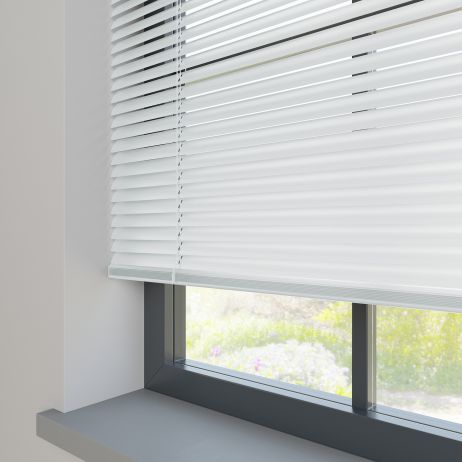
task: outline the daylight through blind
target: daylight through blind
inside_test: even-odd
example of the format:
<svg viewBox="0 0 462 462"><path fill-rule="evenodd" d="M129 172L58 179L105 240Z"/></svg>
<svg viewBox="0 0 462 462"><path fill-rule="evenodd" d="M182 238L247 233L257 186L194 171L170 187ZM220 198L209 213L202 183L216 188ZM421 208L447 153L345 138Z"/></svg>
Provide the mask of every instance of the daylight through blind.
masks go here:
<svg viewBox="0 0 462 462"><path fill-rule="evenodd" d="M112 148L113 254L109 272L112 277L273 292L392 305L462 310L462 0L364 0L357 2L334 0L298 0L283 2L272 0L191 0L182 2L126 0L113 2L112 45Z"/></svg>

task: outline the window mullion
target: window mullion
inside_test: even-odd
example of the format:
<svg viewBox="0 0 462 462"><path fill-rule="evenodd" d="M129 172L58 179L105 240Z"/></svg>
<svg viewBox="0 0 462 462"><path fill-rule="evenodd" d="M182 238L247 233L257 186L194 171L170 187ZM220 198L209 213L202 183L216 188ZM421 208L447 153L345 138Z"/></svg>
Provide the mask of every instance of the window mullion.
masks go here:
<svg viewBox="0 0 462 462"><path fill-rule="evenodd" d="M366 412L372 408L375 404L376 390L376 372L375 368L376 346L375 341L376 335L376 309L374 305L370 305L353 303L352 312L352 404L355 411L362 412Z"/></svg>
<svg viewBox="0 0 462 462"><path fill-rule="evenodd" d="M174 334L173 332L174 339L173 343L174 353L174 361L184 361L186 358L186 287L175 284L174 289Z"/></svg>

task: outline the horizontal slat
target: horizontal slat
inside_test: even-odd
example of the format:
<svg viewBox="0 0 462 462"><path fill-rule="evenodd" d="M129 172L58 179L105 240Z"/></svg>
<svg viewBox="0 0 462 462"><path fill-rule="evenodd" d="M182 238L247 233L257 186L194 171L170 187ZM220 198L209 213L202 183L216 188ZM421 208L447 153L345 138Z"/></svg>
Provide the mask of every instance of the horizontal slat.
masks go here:
<svg viewBox="0 0 462 462"><path fill-rule="evenodd" d="M304 156L308 153L319 155L334 153L349 152L354 150L373 149L384 147L396 148L401 143L405 146L410 143L429 142L444 140L458 139L462 130L462 118L453 118L413 124L401 125L376 129L354 131L330 136L324 136L283 143L264 144L238 150L225 150L185 155L182 159L182 168L185 172L190 169L213 166L225 166L233 170L233 164L239 166L251 162L288 158L299 156Z"/></svg>
<svg viewBox="0 0 462 462"><path fill-rule="evenodd" d="M321 119L274 127L196 140L185 142L183 150L184 154L226 149L236 149L264 144L308 138L319 136L332 135L348 131L369 129L421 122L443 118L462 116L462 97L452 97L434 101L422 102L396 107L381 109L365 112L359 112Z"/></svg>
<svg viewBox="0 0 462 462"><path fill-rule="evenodd" d="M241 210L270 210L279 208L300 209L322 205L366 205L372 203L376 205L395 205L427 203L458 203L462 198L461 191L458 185L462 183L461 160L448 160L447 149L442 152L443 161L408 163L392 166L385 161L373 167L365 167L353 166L348 169L332 171L304 171L288 173L283 176L273 176L253 178L249 180L222 180L222 185L212 182L201 184L195 188L185 186L182 198L182 211L204 212L208 211ZM350 188L352 181L361 184L361 189ZM370 188L369 196L365 198L362 188ZM457 152L453 151L452 156L457 158Z"/></svg>
<svg viewBox="0 0 462 462"><path fill-rule="evenodd" d="M151 16L142 20L138 20L132 23L125 26L112 31L112 42L114 43L117 41L144 30L155 25L156 27L164 25L163 21L172 21L176 23L174 19L176 12L176 8L172 8L171 10L162 12L161 14ZM173 25L168 27L170 28L174 26Z"/></svg>
<svg viewBox="0 0 462 462"><path fill-rule="evenodd" d="M112 87L113 94L112 99L112 103L117 103L121 101L140 96L146 94L156 92L177 86L177 77L175 74L177 67L176 62L169 62L156 67L152 68L114 80ZM151 82L143 83L150 80Z"/></svg>
<svg viewBox="0 0 462 462"><path fill-rule="evenodd" d="M381 169L386 167L399 168L406 166L416 166L415 174L418 175L418 166L423 163L434 162L442 165L446 162L457 161L462 150L462 139L427 141L420 143L410 143L398 145L355 150L348 146L339 152L330 153L306 150L304 155L291 156L287 154L274 159L267 159L259 161L250 161L232 164L223 164L218 166L183 169L182 178L182 183L186 189L189 183L193 183L200 187L209 184L217 184L218 188L226 189L223 181L241 180L273 177L277 177L271 185L276 186L280 177L283 182L285 175L313 174L322 177L321 173L329 173L337 176L340 171L347 178L350 174L354 175L354 170ZM311 190L311 184L302 185L307 190ZM154 170L155 164L141 167L146 169L150 167ZM183 197L187 197L187 190L184 190ZM289 180L288 186L293 186L293 182Z"/></svg>
<svg viewBox="0 0 462 462"><path fill-rule="evenodd" d="M426 79L440 75L462 72L462 60L460 55L455 55L437 60L415 64L407 67L372 73L368 75L335 82L330 82L320 87L310 87L306 89L298 89L293 92L285 92L280 95L271 96L255 101L240 103L222 108L193 113L184 117L184 124L200 123L205 121L234 116L246 112L256 112L269 109L278 104L298 104L304 100L326 98L375 88L387 85L395 85L402 82L417 79ZM359 72L370 65L354 67L351 63L338 63L342 73L346 72L344 68L350 68L351 73ZM151 122L152 130L160 130L174 127L164 120ZM172 104L165 111L156 114L155 109L149 110L150 115L159 117L171 113L176 105ZM125 131L114 131L114 139L126 136ZM317 79L319 74L315 69L313 79ZM382 66L391 62L382 60ZM123 125L119 121L117 125ZM220 101L216 94L215 98ZM260 91L265 92L265 88ZM143 114L147 113L146 109Z"/></svg>
<svg viewBox="0 0 462 462"><path fill-rule="evenodd" d="M188 126L184 129L185 138L190 139L211 136L215 136L279 126L296 123L306 120L318 120L325 117L329 117L377 108L406 104L462 94L462 74L423 82L408 84L380 90L340 97L332 99L306 103L295 106L277 108L267 111L219 121L214 121L205 124ZM184 116L185 125L195 121L193 117ZM149 122L153 131L155 127L154 122ZM461 63L456 63L459 70L461 69Z"/></svg>
<svg viewBox="0 0 462 462"><path fill-rule="evenodd" d="M114 140L120 140L125 138L134 137L147 134L148 133L156 133L168 130L175 129L177 126L177 115L164 117L150 121L137 123L120 127L113 129L111 139Z"/></svg>
<svg viewBox="0 0 462 462"><path fill-rule="evenodd" d="M349 189L351 182L360 181L364 188L380 187L387 188L391 183L395 187L422 183L435 184L444 182L453 183L462 182L461 162L448 163L442 166L436 161L425 165L400 167L383 167L379 169L368 169L348 170L341 172L311 174L294 174L283 177L272 177L249 181L224 182L222 187L212 183L203 185L200 191L205 197L192 197L191 188L183 196L182 211L189 212L256 210L270 210L279 208L300 209L311 206L328 205L333 206L364 205L365 201L360 192ZM455 201L460 202L462 196L458 190L458 196L454 196L455 189L451 187L449 193L444 192L433 196L425 193L426 188L418 189L421 194L413 193L411 189L404 190L407 194L405 198L395 193L390 186L390 194L380 191L369 198L375 205L394 205L428 203L449 203ZM336 194L321 193L324 188L334 191ZM321 192L314 192L312 198L310 190L319 188ZM310 188L302 189L305 183L310 183ZM232 196L232 190L240 192L237 196ZM393 182L390 181L389 175L393 175Z"/></svg>
<svg viewBox="0 0 462 462"><path fill-rule="evenodd" d="M261 0L255 0L247 2L232 0L224 3L227 9L218 11L219 3L215 8L215 12L210 8L192 15L188 15L184 18L183 23L186 27L185 38L189 38L211 34L221 29L227 29L239 25L251 22L254 26L252 32L258 29L258 23L260 19L270 15L277 15L277 22L283 22L283 14L287 15L286 10L290 8L289 17L294 17L292 7L308 2L312 0L298 0L286 2L282 4L279 0L266 0L263 8L261 4ZM345 3L345 0L323 0L323 2L317 2L317 8L313 2L314 10L319 9L327 8L332 5ZM243 35L241 29L237 27L235 36Z"/></svg>
<svg viewBox="0 0 462 462"><path fill-rule="evenodd" d="M112 212L113 215L127 215L150 214L163 214L176 213L177 207L176 200L159 200L157 201L150 201L128 202L116 203L113 205Z"/></svg>
<svg viewBox="0 0 462 462"><path fill-rule="evenodd" d="M212 7L217 4L224 4L229 0L186 0L182 5L182 10L186 12L186 14L191 14L197 11L201 11L207 8Z"/></svg>
<svg viewBox="0 0 462 462"><path fill-rule="evenodd" d="M146 147L150 146L161 145L176 142L177 138L176 130L170 130L162 132L139 136L131 138L123 139L113 142L111 152L115 153L121 151L137 149Z"/></svg>
<svg viewBox="0 0 462 462"><path fill-rule="evenodd" d="M175 157L168 157L153 160L149 160L140 162L135 162L119 165L114 165L112 169L112 177L118 177L151 173L157 173L176 170L177 161Z"/></svg>
<svg viewBox="0 0 462 462"><path fill-rule="evenodd" d="M176 211L173 213L157 213L149 215L147 214L140 215L126 214L120 214L113 216L112 223L112 227L116 228L121 227L139 228L150 227L175 227L177 224L177 216Z"/></svg>
<svg viewBox="0 0 462 462"><path fill-rule="evenodd" d="M154 28L150 29L140 32L135 35L131 35L119 40L112 44L111 53L113 54L118 53L135 46L162 36L174 33L178 27L177 21L169 21L169 22L159 25Z"/></svg>
<svg viewBox="0 0 462 462"><path fill-rule="evenodd" d="M238 103L228 106L185 115L183 120L186 125L219 121L215 124L210 123L206 126L210 134L214 134L214 127L226 126L229 132L232 127L244 124L246 120L256 120L271 119L274 110L279 114L278 122L284 123L283 117L285 113L293 115L298 112L307 116L311 114L323 117L330 108L340 108L351 100L352 104L369 101L375 108L385 105L393 105L397 98L402 104L418 100L420 94L422 100L459 94L462 89L460 75L436 79L442 73L448 75L462 72L462 54L456 56L423 63L414 66L410 69L399 68L388 71L370 73L365 75L281 93L245 103ZM347 95L376 89L370 99L366 96L362 99L358 98L347 99ZM413 80L433 79L430 81L413 83ZM381 89L385 86L402 85L395 88ZM401 100L400 93L408 91ZM426 88L432 91L424 94ZM254 126L245 125L248 130ZM317 113L319 107L324 108ZM391 98L386 100L388 94ZM448 88L442 88L447 84Z"/></svg>
<svg viewBox="0 0 462 462"><path fill-rule="evenodd" d="M335 59L346 56L350 56L376 48L381 43L385 46L390 46L402 41L419 39L432 34L440 33L460 27L460 22L462 18L462 13L455 13L437 21L438 18L402 28L398 30L385 32L334 46L326 50L318 50L299 58L291 58L285 62L284 69L288 71L294 68L296 69L318 64L324 60ZM185 95L208 91L218 88L239 83L236 79L229 81L229 76L218 80L216 85L211 80L203 84L204 90L200 88L200 84L185 90ZM185 81L190 81L202 78L206 75L222 72L222 64L216 63L216 69L205 69L189 72L185 77ZM265 76L264 69L268 68L267 74L269 75L280 72L280 64L269 64L259 70L261 77ZM252 80L254 71L241 71L240 81ZM116 100L136 96L136 93L124 97L114 95ZM154 67L151 71L156 72L150 77L153 78L159 74ZM173 63L169 72L175 72L176 67ZM138 89L129 89L133 93ZM289 64L294 59L294 66ZM170 81L175 82L175 77Z"/></svg>
<svg viewBox="0 0 462 462"><path fill-rule="evenodd" d="M315 224L319 226L335 225L339 223L345 226L375 225L377 226L395 224L401 226L410 225L433 226L437 223L453 226L462 224L462 207L460 203L448 205L435 204L425 205L378 206L373 205L366 207L329 207L317 208L264 210L258 211L254 210L227 212L214 211L210 212L182 212L182 226L213 226L219 223L223 226L233 227L238 226L270 226L276 223L291 226L309 226Z"/></svg>
<svg viewBox="0 0 462 462"><path fill-rule="evenodd" d="M172 0L157 0L140 8L135 9L124 14L114 19L110 28L115 29L125 25L156 11L169 6L170 7L148 18L155 20L154 24L161 22L174 16L177 14L177 9ZM134 23L139 25L142 21ZM120 37L116 36L118 38L112 38L115 40ZM135 24L131 24L132 27Z"/></svg>
<svg viewBox="0 0 462 462"><path fill-rule="evenodd" d="M429 118L434 119L461 115L460 97L446 98L432 101L409 104L393 108L377 109L366 115L356 111L363 109L378 107L382 104L398 104L415 101L422 97L435 98L462 91L461 81L462 75L439 80L438 85L433 81L385 90L356 95L308 105L309 111L304 108L299 117L297 111L287 111L292 119L280 119L279 123L290 121L290 124L265 128L269 123L262 119L263 128L245 122L241 123L242 128L258 128L250 131L244 131L226 135L226 128L223 129L223 135L194 141L186 141L182 150L184 154L217 150L229 147L229 141L234 142L233 149L261 144L285 141L302 137L318 136L346 131L390 125L396 116L397 122L393 125L424 121ZM172 142L176 140L176 130L167 131L118 140L113 143L113 152ZM201 136L202 131L205 134L218 134L216 129L204 130L204 125L184 129L184 139ZM156 129L156 121L142 124L143 130L150 126ZM331 117L308 120L315 115L319 117ZM308 119L305 123L302 119Z"/></svg>
<svg viewBox="0 0 462 462"><path fill-rule="evenodd" d="M150 107L173 102L177 97L177 89L169 89L157 93L151 94L133 99L124 101L113 105L112 114L114 120L119 120L116 116L127 113ZM121 121L125 120L122 116ZM123 125L122 121L121 125Z"/></svg>
<svg viewBox="0 0 462 462"><path fill-rule="evenodd" d="M371 203L367 206L361 205L340 206L328 205L324 207L280 208L258 210L194 211L182 211L182 227L200 227L215 226L218 222L222 226L236 227L249 226L272 226L284 224L288 226L334 226L338 224L344 226L354 226L371 225L380 226L393 224L398 228L402 226L423 226L439 224L439 226L458 226L462 225L460 200L447 204L436 203L424 204L397 204L387 205ZM119 222L119 226L140 226L144 227L155 226L167 226L153 218L150 223L145 216L157 215L174 214L176 210L176 201L157 201L127 202L115 203L113 207L113 214L132 216L131 223L139 223L130 225L127 221ZM172 216L172 222L176 222Z"/></svg>
<svg viewBox="0 0 462 462"><path fill-rule="evenodd" d="M176 144L166 144L166 145L144 148L132 150L128 150L121 152L115 153L112 157L112 165L117 165L127 163L136 162L154 159L157 159L175 156L177 155L177 148Z"/></svg>
<svg viewBox="0 0 462 462"><path fill-rule="evenodd" d="M113 239L126 240L141 240L148 241L153 240L157 241L168 240L177 240L177 227L156 227L152 228L148 227L149 228L116 228L113 230L112 237Z"/></svg>
<svg viewBox="0 0 462 462"><path fill-rule="evenodd" d="M142 4L144 4L145 0L125 0L112 8L111 17L114 17L126 11ZM117 3L118 0L112 0L111 3L113 4Z"/></svg>
<svg viewBox="0 0 462 462"><path fill-rule="evenodd" d="M275 243L287 241L299 243L314 240L322 244L342 244L362 242L371 243L375 242L402 243L410 246L435 245L442 242L440 237L444 236L444 246L451 247L459 244L462 231L462 226L452 226L442 227L437 225L425 227L405 226L395 226L391 223L387 226L376 227L372 225L366 226L344 226L340 223L334 227L322 226L286 226L278 224L262 227L220 227L219 225L208 227L188 227L184 228L181 236L182 242L242 242L246 243L255 242ZM133 239L157 239L158 235L162 236L165 234L157 234L157 228L140 229L124 228L121 236Z"/></svg>
<svg viewBox="0 0 462 462"><path fill-rule="evenodd" d="M317 263L321 265L339 263L345 264L349 262L358 263L363 261L366 267L369 262L379 262L384 266L390 266L404 264L429 266L437 260L444 258L446 263L445 270L457 270L461 275L462 251L448 248L421 246L408 247L397 245L366 245L358 242L354 245L314 245L300 244L294 245L286 241L271 245L256 242L248 243L232 243L224 241L220 242L205 243L185 242L182 246L182 254L184 259L188 256L203 257L222 257L225 262L227 258L243 258L249 260L259 261L263 260L270 261L275 267L279 261L288 263L294 260L302 268L305 260L310 267ZM129 249L134 252L158 253L159 245L155 242L137 241L120 245L124 249ZM175 243L165 247L170 248L175 248Z"/></svg>
<svg viewBox="0 0 462 462"><path fill-rule="evenodd" d="M143 188L129 189L114 190L112 196L112 202L127 202L149 200L167 200L176 199L177 195L177 185L171 185L169 186L164 186Z"/></svg>
<svg viewBox="0 0 462 462"><path fill-rule="evenodd" d="M295 85L290 84L300 76L300 82L297 86L303 86L329 77L333 78L347 74L351 67L368 70L383 67L389 62L404 63L461 50L460 43L456 39L461 37L459 32L435 39L422 41L430 32L427 27L418 31L414 29L412 35L406 34L406 39L416 39L418 43L399 47L389 51L369 53L375 44L370 42L371 37L376 38L377 34L324 49L295 56L286 58L271 64L258 66L258 70L240 70L231 74L219 75L206 80L187 84L182 92L187 99L184 107L191 109L207 105L209 99L209 106L219 105L216 101L224 96L228 101L245 98L245 93L248 88L255 92L259 88L267 87L269 93L274 85L276 92L280 84L286 90ZM397 30L393 34L383 38L382 45L396 45L396 41L387 39L399 34ZM356 58L353 65L351 55L368 53L369 54ZM439 51L447 45L449 50L443 53ZM433 29L433 32L441 32L441 29ZM400 32L409 32L407 27ZM462 12L458 18L462 21ZM358 44L362 46L352 46Z"/></svg>
<svg viewBox="0 0 462 462"><path fill-rule="evenodd" d="M173 283L173 271L169 268L144 267L146 268L128 265L115 264L111 264L108 269L108 275L110 278L117 279L140 281L148 281L158 283Z"/></svg>
<svg viewBox="0 0 462 462"><path fill-rule="evenodd" d="M148 255L138 254L122 253L116 252L118 253L114 253L111 263L111 267L118 266L127 266L142 267L144 266L154 268L162 268L166 271L171 269L176 263L176 255L154 255L150 254Z"/></svg>
<svg viewBox="0 0 462 462"><path fill-rule="evenodd" d="M396 6L402 4L402 0L362 0L362 1L325 13L311 17L304 15L297 17L292 21L286 24L277 22L277 28L267 27L245 36L240 40L220 42L214 35L185 45L183 49L186 55L185 65L189 67L200 64L260 47L313 31L319 30L327 27L326 36L331 43L342 39L342 33L349 29L351 22L339 27L330 27L334 24L338 24L373 13L380 9ZM381 30L380 24L388 19L388 27L404 23L399 17L400 7L385 14L378 14L370 17L370 24L375 23L374 31ZM413 16L410 20L415 20L425 14L420 8L413 7L412 12ZM358 34L362 25L361 21L353 21ZM444 3L447 0L443 0L439 3Z"/></svg>
<svg viewBox="0 0 462 462"><path fill-rule="evenodd" d="M249 12L251 8L256 6L261 9L261 2L264 1L266 6L269 2L273 2L273 0L227 0L213 3L208 7L193 11L192 12L190 7L186 12L183 22L187 29L195 24L212 21L212 19L216 24L219 18L223 18L224 22L228 19L230 12L236 11ZM183 5L183 9L188 7L189 2L187 2Z"/></svg>
<svg viewBox="0 0 462 462"><path fill-rule="evenodd" d="M237 104L198 113L187 115L183 118L185 123L210 123L210 135L214 134L214 127L226 127L229 133L233 127L245 124L244 120L263 120L265 114L268 121L272 118L281 123L285 123L282 117L286 113L294 116L297 112L306 116L312 115L321 117L329 115L329 111L341 111L341 107L350 104L372 104L372 99L364 98L350 99L348 95L378 89L386 99L387 94L393 95L391 91L387 92L380 88L384 85L401 85L410 91L405 98L398 100L402 104L408 102L419 101L419 90L424 91L425 87L431 88L433 92L426 94L420 93L422 99L431 99L433 95L441 97L460 94L460 88L456 77L435 80L441 69L435 66L443 64L443 60L429 63L424 66L416 66L412 73L407 75L410 81L414 79L434 79L430 82L419 82L408 84L400 76L402 69L388 73L375 72L353 78L339 80L329 83L282 93L255 101L250 101L246 104ZM462 72L462 54L446 62L442 68L448 69L448 74L458 73ZM394 98L388 100L366 108L381 107L387 104L393 105ZM435 87L452 81L453 85L449 88L443 89L438 93ZM282 111L281 118L277 119L272 115ZM375 102L380 100L379 95L375 95ZM395 98L399 99L399 92L395 92ZM247 125L246 128L251 129L254 125ZM411 99L414 94L416 99ZM321 111L316 110L322 107Z"/></svg>
<svg viewBox="0 0 462 462"><path fill-rule="evenodd" d="M442 206L460 202L462 195L460 189L456 186L446 187L444 191L440 191L438 187L414 188L402 186L406 183L401 177L396 180L397 185L389 188L386 181L382 178L375 187L371 181L366 182L362 191L350 191L344 181L337 186L329 182L332 194L321 191L315 191L309 194L295 193L290 194L281 192L279 196L268 194L264 196L247 194L233 198L229 196L219 198L215 201L207 199L185 199L181 211L191 213L231 212L248 211L271 211L276 212L281 209L292 210L294 214L299 211L318 208L322 200L323 207L342 207L349 209L356 207L373 206L377 207L392 206L402 206L435 205ZM428 174L421 180L429 182L433 181L438 182L444 180L444 174L432 176ZM364 197L361 197L361 193L371 193L370 200L365 204ZM453 183L460 180L460 173L449 178ZM271 226L277 225L279 222L276 215ZM385 189L380 191L373 187ZM221 206L216 205L221 200ZM279 189L276 184L275 191Z"/></svg>
<svg viewBox="0 0 462 462"><path fill-rule="evenodd" d="M302 21L306 23L306 31L310 30L309 18L324 11L324 10L334 6L340 7L345 6L351 7L351 3L341 0L304 0L288 2L272 8L272 2L267 2L263 11L259 8L260 12L259 16L251 16L252 12L245 16L245 11L228 15L225 20L210 21L200 26L188 29L183 33L186 41L185 54L195 53L199 50L207 48L223 46L225 44L240 40L246 40L249 36L253 37L260 33L264 33L270 29L273 31L290 23ZM345 8L343 15L348 18L348 13ZM395 0L393 5L399 4L400 0Z"/></svg>
<svg viewBox="0 0 462 462"><path fill-rule="evenodd" d="M226 267L226 274L237 274L244 279L258 278L280 280L286 278L290 273L292 282L318 282L326 277L325 283L331 284L335 281L342 285L354 287L360 284L364 287L373 284L377 281L385 281L396 289L418 290L417 282L421 282L427 287L437 287L444 293L443 288L451 289L456 286L462 275L462 270L457 265L447 270L438 271L435 278L435 272L432 268L435 260L431 264L419 265L413 265L411 255L407 261L399 261L394 264L382 264L379 259L373 262L363 260L359 254L355 265L352 261L343 263L337 262L321 262L308 259L301 261L294 262L289 259L273 261L269 258L263 259L247 258L199 257L185 256L182 260L182 271L194 270L201 272L207 271L210 275L217 274L221 275L220 268ZM317 278L313 281L314 277L306 277L312 274ZM432 285L436 282L436 286Z"/></svg>
<svg viewBox="0 0 462 462"><path fill-rule="evenodd" d="M250 52L213 64L214 68L203 67L190 72L191 76L197 80L212 75L271 61L280 58L323 47L332 46L343 41L354 43L350 38L359 35L380 32L388 28L401 26L405 28L411 28L407 23L431 17L462 6L462 0L426 0L417 8L411 5L351 22L332 28L275 45ZM214 60L222 56L216 49L212 51L186 57L183 61L185 67L189 69L193 66ZM447 21L453 22L452 15L445 16L437 21L443 24ZM237 50L229 49L229 55L233 54ZM361 5L363 1L354 4ZM339 14L335 10L332 14Z"/></svg>
<svg viewBox="0 0 462 462"><path fill-rule="evenodd" d="M177 43L177 39L176 35L169 35L169 36L153 41L145 45L138 46L125 51L120 52L116 54L112 57L112 65L117 66L124 63L135 59L140 57L151 53L158 52L165 48L171 47Z"/></svg>
<svg viewBox="0 0 462 462"><path fill-rule="evenodd" d="M140 188L150 187L155 186L162 186L175 185L177 180L177 175L176 170L172 172L162 172L151 174L130 176L126 177L121 177L115 178L112 184L112 189Z"/></svg>
<svg viewBox="0 0 462 462"><path fill-rule="evenodd" d="M175 48L170 48L172 49L167 49L141 59L139 59L123 64L121 64L114 68L111 77L114 79L139 70L158 64L160 64L173 59L177 57L178 53Z"/></svg>
<svg viewBox="0 0 462 462"><path fill-rule="evenodd" d="M181 107L186 112L207 109L207 114L217 113L216 119L227 116L231 118L234 114L257 112L261 106L265 109L263 102L280 99L287 102L287 107L292 100L296 104L303 92L312 92L316 101L342 91L346 94L355 92L358 85L363 91L397 84L401 82L410 82L460 72L462 59L460 55L438 58L427 62L413 63L419 60L432 58L439 55L462 51L462 32L437 39L380 53L374 53L354 59L347 59L283 76L257 81L251 81L246 85L187 99ZM370 72L365 76L356 76L347 80L334 82L331 80L349 77L363 72ZM382 68L398 65L402 67L376 72ZM226 106L215 110L214 106ZM322 90L332 88L333 92ZM184 94L188 93L187 86Z"/></svg>
<svg viewBox="0 0 462 462"><path fill-rule="evenodd" d="M112 127L115 128L142 122L148 120L172 115L177 113L178 103L174 102L152 106L146 109L136 110L113 117ZM155 98L151 99L147 96L143 104L151 102L157 102Z"/></svg>
<svg viewBox="0 0 462 462"><path fill-rule="evenodd" d="M207 260L202 262L207 269L195 268L186 268L176 272L175 284L224 288L229 289L293 295L304 297L333 300L346 300L359 303L372 303L384 306L406 306L416 308L459 311L461 291L451 288L450 283L456 282L460 275L454 276L442 286L433 287L433 291L423 289L417 280L406 280L402 278L403 271L384 271L380 272L378 268L371 269L365 268L367 278L363 278L363 273L357 269L350 271L341 270L334 272L328 270L318 271L314 277L307 277L307 271L292 271L289 267L279 268L271 273L258 272L249 266L249 262L240 262L245 270L238 272L236 264L226 266L226 271L219 272L223 265L216 261ZM393 277L393 281L374 286L374 280L386 281L388 273ZM427 276L424 282L431 288L432 274ZM149 280L150 272L141 273ZM329 279L329 271L336 279ZM267 267L265 261L259 269ZM292 274L290 280L286 274ZM188 259L185 264L190 266Z"/></svg>
<svg viewBox="0 0 462 462"><path fill-rule="evenodd" d="M446 169L438 168L436 172L418 168L413 178L404 178L405 173L410 173L411 167L401 174L397 174L392 183L385 177L386 173L394 175L397 169L388 168L383 172L368 170L364 172L371 175L362 175L356 171L352 173L352 180L364 180L362 188L352 189L346 178L338 175L339 179L324 174L320 175L319 181L313 182L308 190L303 188L303 182L310 182L313 178L308 175L288 176L287 181L282 184L276 181L273 186L270 181L258 181L256 185L250 186L236 181L234 191L239 190L239 194L233 195L233 190L228 183L218 190L211 188L201 197L193 197L188 193L190 198L183 198L182 211L198 213L217 211L279 210L285 208L289 210L302 210L306 208L327 207L358 207L372 204L376 206L429 205L459 203L462 199L462 191L457 183L461 181L461 173L453 173L450 168L460 169L460 164L447 165ZM449 182L447 186L440 187L439 183ZM368 201L364 201L364 194L369 194ZM293 178L293 183L288 182ZM273 225L278 223L277 219Z"/></svg>
<svg viewBox="0 0 462 462"><path fill-rule="evenodd" d="M177 244L175 236L172 237L175 239L162 241L137 241L117 240L113 243L112 250L113 252L146 254L171 255L175 255L177 247Z"/></svg>

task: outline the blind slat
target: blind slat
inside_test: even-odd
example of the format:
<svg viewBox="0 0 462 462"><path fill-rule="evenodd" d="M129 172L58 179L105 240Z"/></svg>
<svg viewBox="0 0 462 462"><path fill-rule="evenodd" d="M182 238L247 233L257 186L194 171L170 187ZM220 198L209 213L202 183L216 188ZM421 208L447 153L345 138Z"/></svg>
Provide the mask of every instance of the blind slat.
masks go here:
<svg viewBox="0 0 462 462"><path fill-rule="evenodd" d="M264 63L279 58L323 47L335 46L337 43L345 41L351 42L351 38L360 35L385 31L389 28L407 27L408 22L417 24L421 20L450 11L462 8L462 0L426 0L418 7L414 5L405 6L379 14L364 18L341 25L277 44L252 51L227 59L215 64L213 74L222 73L254 65L258 63ZM237 48L225 53L218 48L219 53L215 50L185 57L183 61L184 66L189 69L194 66L237 53ZM210 72L205 66L189 72L198 80L210 76ZM451 15L445 15L438 21L452 21ZM353 5L363 4L363 0ZM375 48L381 48L379 43ZM326 21L326 28L330 23ZM369 52L375 49L370 47Z"/></svg>
<svg viewBox="0 0 462 462"><path fill-rule="evenodd" d="M145 42L158 38L165 35L173 34L176 30L176 21L171 21L162 25L130 36L113 43L111 50L112 54L118 53L133 47L137 45L141 45Z"/></svg>
<svg viewBox="0 0 462 462"><path fill-rule="evenodd" d="M275 26L289 21L298 20L305 20L309 14L321 14L322 11L333 6L343 6L348 3L343 0L302 0L287 2L283 4L269 0L264 3L264 9L259 3L252 8L242 9L228 13L224 18L211 20L195 27L188 27L188 19L185 20L186 29L184 33L184 38L187 42L197 41L197 44L189 49L189 46L185 48L186 53L191 52L198 48L205 48L231 40L236 40L249 34ZM277 21L271 16L277 14Z"/></svg>
<svg viewBox="0 0 462 462"><path fill-rule="evenodd" d="M132 22L149 14L170 5L174 4L174 0L156 0L156 1L140 8L135 9L131 11L127 11L126 14L120 16L114 19L110 28L115 29ZM176 14L175 8L167 8L166 10L151 16L151 19L156 21L154 24L165 20ZM114 32L113 40L117 40L118 34Z"/></svg>
<svg viewBox="0 0 462 462"><path fill-rule="evenodd" d="M359 93L348 96L337 97L331 100L313 101L301 99L300 104L294 106L270 107L256 114L244 115L217 121L213 120L198 125L194 125L198 118L185 116L185 124L191 120L192 126L184 131L186 138L197 138L211 136L225 135L230 133L261 129L268 127L295 123L305 120L322 118L368 110L440 98L462 94L462 76L456 76L415 83L363 93ZM458 62L458 69L460 72L462 66Z"/></svg>
<svg viewBox="0 0 462 462"><path fill-rule="evenodd" d="M245 165L249 162L283 159L290 157L304 156L308 152L317 155L346 152L353 150L370 149L378 149L384 147L396 147L400 145L399 140L406 140L405 144L457 139L462 131L462 118L451 118L411 124L365 130L361 130L338 134L326 137L322 136L286 142L258 145L247 148L193 153L185 156L182 162L183 172L195 168L205 168L209 166L221 166L233 168L233 164Z"/></svg>
<svg viewBox="0 0 462 462"><path fill-rule="evenodd" d="M437 40L416 45L404 50L401 48L387 52L370 54L353 60L349 59L319 66L281 76L277 76L263 80L249 79L248 84L226 89L196 97L191 97L185 100L182 107L185 112L189 112L226 105L226 107L208 110L203 112L210 113L221 111L225 116L227 108L248 107L247 112L258 112L259 101L267 101L271 98L290 98L291 92L311 92L315 95L320 92L320 96L312 99L323 99L323 89L337 86L347 93L355 92L354 86L368 90L396 84L421 80L428 78L442 76L460 72L461 60L459 53L455 56L446 56L439 58L433 58L437 56L457 52L462 40L462 33L457 33ZM369 72L364 76L357 76L340 81L336 80L365 72ZM415 61L427 59L424 63ZM383 69L388 67L393 67L393 69ZM239 114L238 109L233 110Z"/></svg>
<svg viewBox="0 0 462 462"><path fill-rule="evenodd" d="M184 153L194 153L225 149L237 149L269 143L275 143L313 137L331 135L358 130L370 130L381 127L394 126L444 118L457 117L462 115L462 98L458 96L434 101L422 102L391 108L376 109L369 111L352 113L320 119L258 129L245 132L241 132L194 140L184 143ZM403 133L404 140L407 134Z"/></svg>
<svg viewBox="0 0 462 462"><path fill-rule="evenodd" d="M143 2L131 0L113 4L112 54L112 259L109 272L112 277L259 291L434 309L462 310L462 0L364 0L352 3L341 0L292 0L288 2L253 0L204 0Z"/></svg>

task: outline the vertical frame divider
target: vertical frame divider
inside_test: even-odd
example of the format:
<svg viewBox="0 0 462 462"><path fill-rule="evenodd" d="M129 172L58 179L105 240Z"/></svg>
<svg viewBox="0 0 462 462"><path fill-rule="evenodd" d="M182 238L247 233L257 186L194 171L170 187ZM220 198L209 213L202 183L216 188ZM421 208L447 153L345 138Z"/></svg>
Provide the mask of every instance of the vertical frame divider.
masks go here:
<svg viewBox="0 0 462 462"><path fill-rule="evenodd" d="M186 287L177 285L174 288L174 299L173 306L174 320L173 324L174 332L173 330L174 342L173 341L174 348L174 353L173 355L174 361L184 361L186 358Z"/></svg>
<svg viewBox="0 0 462 462"><path fill-rule="evenodd" d="M174 287L169 284L159 284L144 282L144 375L145 386L148 387L155 376L165 363L169 363L173 362L174 348L174 331L173 327L174 317Z"/></svg>
<svg viewBox="0 0 462 462"><path fill-rule="evenodd" d="M352 310L352 404L354 411L361 413L366 413L374 407L376 399L376 307L372 305L353 303Z"/></svg>

